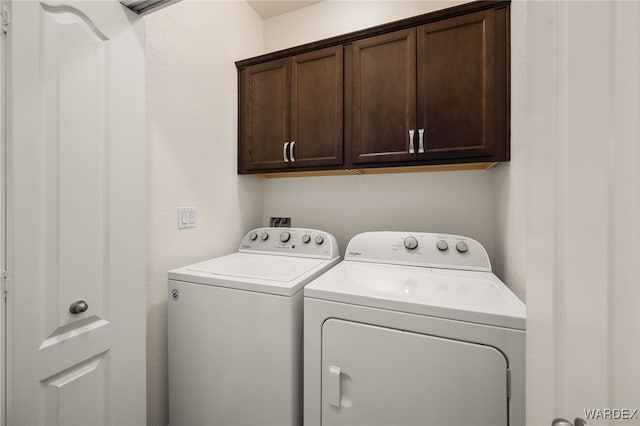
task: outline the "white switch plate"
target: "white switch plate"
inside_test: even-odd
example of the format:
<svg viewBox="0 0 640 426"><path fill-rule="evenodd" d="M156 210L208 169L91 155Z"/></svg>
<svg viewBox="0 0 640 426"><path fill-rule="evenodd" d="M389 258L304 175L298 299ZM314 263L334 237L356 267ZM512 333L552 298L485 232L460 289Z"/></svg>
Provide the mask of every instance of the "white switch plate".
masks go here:
<svg viewBox="0 0 640 426"><path fill-rule="evenodd" d="M178 229L195 228L197 224L197 209L194 207L179 207L177 214L177 223Z"/></svg>

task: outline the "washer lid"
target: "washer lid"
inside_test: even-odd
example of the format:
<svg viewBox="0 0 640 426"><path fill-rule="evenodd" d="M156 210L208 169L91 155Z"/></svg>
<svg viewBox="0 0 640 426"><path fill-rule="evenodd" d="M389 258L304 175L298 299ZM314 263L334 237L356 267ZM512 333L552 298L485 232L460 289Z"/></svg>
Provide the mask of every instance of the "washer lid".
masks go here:
<svg viewBox="0 0 640 426"><path fill-rule="evenodd" d="M210 285L289 296L300 290L302 286L339 261L339 258L329 260L313 258L294 257L238 252L169 271L169 279L191 282L201 284Z"/></svg>
<svg viewBox="0 0 640 426"><path fill-rule="evenodd" d="M383 309L517 329L525 330L525 306L492 272L465 271L360 262L344 261L306 286L304 291L305 297L327 300Z"/></svg>

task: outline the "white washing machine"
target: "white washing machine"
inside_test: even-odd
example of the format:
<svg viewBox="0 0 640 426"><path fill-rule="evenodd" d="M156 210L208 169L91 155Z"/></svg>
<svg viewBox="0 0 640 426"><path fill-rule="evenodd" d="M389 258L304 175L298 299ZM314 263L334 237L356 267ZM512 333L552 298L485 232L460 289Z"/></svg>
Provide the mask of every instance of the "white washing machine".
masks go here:
<svg viewBox="0 0 640 426"><path fill-rule="evenodd" d="M171 426L242 426L265 425L284 426L301 424L302 410L302 330L303 286L339 262L340 258L336 240L331 234L317 230L294 228L260 228L249 232L242 240L238 252L169 271L168 335L169 343L169 413Z"/></svg>
<svg viewBox="0 0 640 426"><path fill-rule="evenodd" d="M394 232L370 232L357 235L349 242L344 261L304 288L304 425L396 426L407 425L434 426L525 426L525 306L492 272L487 252L477 241L456 235Z"/></svg>

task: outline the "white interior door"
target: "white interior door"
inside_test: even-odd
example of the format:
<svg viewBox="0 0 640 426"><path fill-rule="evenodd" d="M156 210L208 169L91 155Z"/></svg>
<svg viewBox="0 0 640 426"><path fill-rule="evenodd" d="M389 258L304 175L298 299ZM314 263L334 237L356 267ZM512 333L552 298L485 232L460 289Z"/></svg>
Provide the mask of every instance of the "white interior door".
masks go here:
<svg viewBox="0 0 640 426"><path fill-rule="evenodd" d="M9 54L9 132L7 144L8 295L7 316L7 421L8 425L144 425L146 416L145 389L144 177L144 29L142 21L116 1L52 2L12 1L8 38Z"/></svg>
<svg viewBox="0 0 640 426"><path fill-rule="evenodd" d="M492 347L336 319L330 319L324 322L322 329L322 426L460 426L464 425L485 426L508 426L507 361L501 352Z"/></svg>
<svg viewBox="0 0 640 426"><path fill-rule="evenodd" d="M583 419L590 425L640 425L640 391L640 187L640 2L527 2L527 23L528 136L527 145L528 204L527 235L527 424L533 426L551 425L554 418Z"/></svg>

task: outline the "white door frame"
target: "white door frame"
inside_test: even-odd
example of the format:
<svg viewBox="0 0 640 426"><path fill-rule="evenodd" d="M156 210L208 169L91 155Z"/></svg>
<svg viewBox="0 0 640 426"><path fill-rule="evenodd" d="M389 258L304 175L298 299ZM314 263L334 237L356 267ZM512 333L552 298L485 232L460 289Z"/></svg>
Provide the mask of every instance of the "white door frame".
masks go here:
<svg viewBox="0 0 640 426"><path fill-rule="evenodd" d="M527 425L548 426L554 418L585 418L584 409L639 408L640 391L640 289L640 131L637 124L640 120L640 30L640 5L636 2L613 2L564 1L560 2L527 2L527 115L529 123L526 153L527 175ZM591 425L610 424L611 420L587 421ZM627 423L639 425L639 419Z"/></svg>
<svg viewBox="0 0 640 426"><path fill-rule="evenodd" d="M7 0L0 0L0 7L0 41L0 426L6 426L6 319L5 276L6 264L6 158L7 122L7 38L5 31L5 24L9 19L9 5Z"/></svg>

